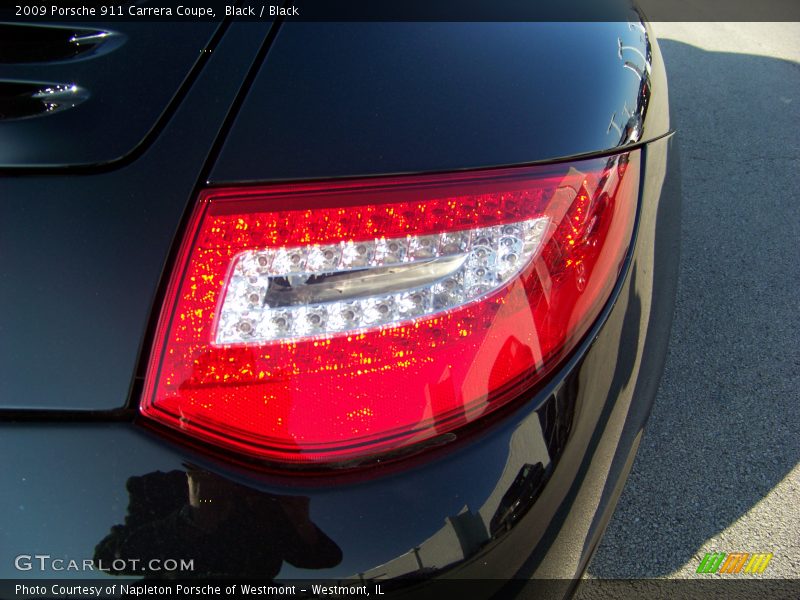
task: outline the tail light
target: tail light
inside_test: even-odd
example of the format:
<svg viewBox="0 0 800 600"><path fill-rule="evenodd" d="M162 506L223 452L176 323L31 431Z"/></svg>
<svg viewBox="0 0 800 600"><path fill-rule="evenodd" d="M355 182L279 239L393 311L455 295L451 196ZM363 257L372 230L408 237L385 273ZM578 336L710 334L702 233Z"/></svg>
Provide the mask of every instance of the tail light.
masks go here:
<svg viewBox="0 0 800 600"><path fill-rule="evenodd" d="M560 165L342 182L206 189L200 195L167 292L150 361L141 411L147 417L216 445L262 459L293 464L335 463L396 451L463 426L518 397L563 359L583 336L611 294L631 240L638 195L638 152Z"/></svg>

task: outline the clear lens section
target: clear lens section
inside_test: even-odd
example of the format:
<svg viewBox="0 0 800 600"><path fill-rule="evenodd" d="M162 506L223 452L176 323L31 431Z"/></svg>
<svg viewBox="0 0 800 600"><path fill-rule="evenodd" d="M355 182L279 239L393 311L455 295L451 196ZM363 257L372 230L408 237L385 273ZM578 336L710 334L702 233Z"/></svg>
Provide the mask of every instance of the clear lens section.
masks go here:
<svg viewBox="0 0 800 600"><path fill-rule="evenodd" d="M216 345L276 341L334 334L398 323L448 310L476 300L500 288L533 259L547 231L549 218L543 217L514 223L441 234L289 248L273 248L246 251L236 258L218 318L215 341Z"/></svg>

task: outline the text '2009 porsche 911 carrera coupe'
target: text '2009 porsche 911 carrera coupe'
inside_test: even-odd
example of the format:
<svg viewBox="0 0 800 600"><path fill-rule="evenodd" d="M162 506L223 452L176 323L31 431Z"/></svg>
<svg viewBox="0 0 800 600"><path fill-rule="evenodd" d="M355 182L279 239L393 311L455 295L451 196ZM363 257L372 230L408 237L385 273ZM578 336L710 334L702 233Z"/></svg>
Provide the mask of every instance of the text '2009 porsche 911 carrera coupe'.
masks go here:
<svg viewBox="0 0 800 600"><path fill-rule="evenodd" d="M563 597L582 574L617 502L653 401L667 348L677 277L680 192L677 152L670 126L666 75L657 42L640 12L623 2L614 3L613 18L556 22L541 19L495 22L310 18L297 1L298 17L190 15L180 21L111 15L57 20L21 16L0 25L1 305L0 409L2 577L7 581L69 578L136 585L237 578L293 594L420 592L442 578L474 581L474 593L510 595L540 583L539 592ZM444 11L459 20L458 5Z"/></svg>

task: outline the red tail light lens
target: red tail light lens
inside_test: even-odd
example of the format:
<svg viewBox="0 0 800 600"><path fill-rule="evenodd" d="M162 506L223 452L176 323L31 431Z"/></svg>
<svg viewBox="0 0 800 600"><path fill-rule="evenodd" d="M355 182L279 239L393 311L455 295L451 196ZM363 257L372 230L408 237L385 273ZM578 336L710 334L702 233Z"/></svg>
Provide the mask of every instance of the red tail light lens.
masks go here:
<svg viewBox="0 0 800 600"><path fill-rule="evenodd" d="M267 460L290 463L333 463L397 450L460 427L513 400L552 369L583 336L611 294L630 243L638 198L639 153L561 165L343 182L209 189L200 195L171 280L157 330L141 410L146 417L228 449Z"/></svg>

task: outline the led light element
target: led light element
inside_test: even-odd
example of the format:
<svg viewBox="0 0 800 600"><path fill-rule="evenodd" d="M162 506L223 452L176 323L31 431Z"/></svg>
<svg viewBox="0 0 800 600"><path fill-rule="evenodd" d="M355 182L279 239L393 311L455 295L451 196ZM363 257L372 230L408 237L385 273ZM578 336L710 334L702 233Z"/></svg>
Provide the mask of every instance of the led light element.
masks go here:
<svg viewBox="0 0 800 600"><path fill-rule="evenodd" d="M501 287L530 263L544 236L549 221L546 217L460 232L466 242L456 247L448 243L453 234L375 240L358 244L362 255L370 258L359 265L341 264L353 242L341 242L337 245L251 250L242 253L236 259L221 308L216 335L216 344L251 343L345 332L396 323L450 309L476 300Z"/></svg>
<svg viewBox="0 0 800 600"><path fill-rule="evenodd" d="M632 236L639 190L639 155L636 151L609 157L554 165L420 176L208 189L201 193L180 250L164 302L147 373L141 411L146 418L219 447L261 460L292 465L350 465L392 452L392 457L444 433L454 432L521 397L573 351L605 305L620 274Z"/></svg>

